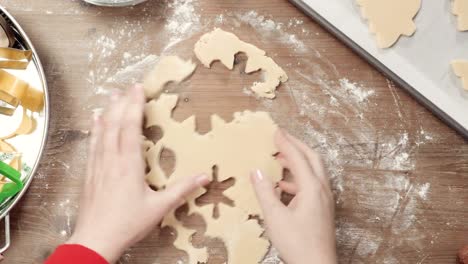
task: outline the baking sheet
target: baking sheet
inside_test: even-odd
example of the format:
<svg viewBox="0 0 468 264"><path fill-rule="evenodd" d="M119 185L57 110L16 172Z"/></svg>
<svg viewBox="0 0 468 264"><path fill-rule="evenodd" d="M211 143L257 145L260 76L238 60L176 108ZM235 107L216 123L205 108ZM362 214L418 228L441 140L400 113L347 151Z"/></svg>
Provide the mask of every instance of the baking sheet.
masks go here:
<svg viewBox="0 0 468 264"><path fill-rule="evenodd" d="M391 48L382 50L377 47L374 35L370 33L367 23L361 16L360 9L354 0L289 0L376 67L393 81L401 86L436 115L468 139L468 92L463 90L461 80L454 75L450 64L453 59L468 59L468 32L459 32L456 28L456 17L451 13L452 1L423 1L421 9L415 20L417 31L413 37L403 37Z"/></svg>

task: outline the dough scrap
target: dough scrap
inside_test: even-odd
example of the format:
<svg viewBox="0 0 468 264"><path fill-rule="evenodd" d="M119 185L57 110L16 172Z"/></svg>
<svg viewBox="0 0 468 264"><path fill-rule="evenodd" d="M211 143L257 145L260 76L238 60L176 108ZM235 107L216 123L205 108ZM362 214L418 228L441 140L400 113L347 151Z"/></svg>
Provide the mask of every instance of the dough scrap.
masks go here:
<svg viewBox="0 0 468 264"><path fill-rule="evenodd" d="M462 80L463 86L466 91L468 91L468 61L464 60L454 60L456 61L452 61L452 66L453 70L457 77L461 78Z"/></svg>
<svg viewBox="0 0 468 264"><path fill-rule="evenodd" d="M454 0L453 9L453 14L457 16L457 23L458 21L457 29L460 31L467 31L468 29L468 0Z"/></svg>
<svg viewBox="0 0 468 264"><path fill-rule="evenodd" d="M390 47L397 42L401 35L412 36L416 30L416 26L413 19L419 11L421 4L421 0L357 0L358 5L361 7L362 16L369 21L369 27L371 32L376 34L377 44L379 48L386 48Z"/></svg>
<svg viewBox="0 0 468 264"><path fill-rule="evenodd" d="M158 126L163 130L164 136L151 147L146 154L147 162L150 168L147 178L150 183L160 189L173 184L184 177L200 173L204 173L213 178L211 174L213 166L218 166L218 180L223 181L231 177L235 179L235 184L223 194L235 202L235 208L220 206L220 218L215 220L212 216L212 207L208 206L199 207L195 203L195 199L207 191L201 187L195 194L187 198L189 209L188 214L197 213L201 214L207 223L207 235L222 239L228 248L229 264L254 263L261 261L269 246L268 240L259 237L263 230L255 220L248 220L249 215L263 216L249 179L250 172L254 168L258 168L276 182L281 179L283 169L273 156L277 151L274 142L274 135L278 127L267 112L253 112L247 111L235 113L233 121L228 123L216 115L212 115L211 120L212 130L206 134L202 135L195 131L195 117L191 116L182 122L178 122L172 119L172 111L177 106L178 96L173 94L161 94L158 100L151 100L145 107L146 127ZM187 252L191 264L206 261L205 249L196 249L190 243L190 239L194 232L184 228L172 213L163 220L163 226L171 226L176 229L178 235L174 244L178 248ZM161 153L165 147L175 152L176 164L172 175L165 175L159 164Z"/></svg>
<svg viewBox="0 0 468 264"><path fill-rule="evenodd" d="M245 71L247 73L252 73L260 70L264 70L264 82L255 82L251 88L258 96L272 99L276 97L275 91L280 84L288 80L288 76L281 67L274 62L271 58L266 56L266 52L253 45L240 40L237 36L232 33L224 31L216 27L212 32L204 34L196 44L194 51L197 57L205 67L209 68L213 62L218 60L229 69L233 70L235 55L242 52L246 54L248 58Z"/></svg>
<svg viewBox="0 0 468 264"><path fill-rule="evenodd" d="M145 97L150 98L155 98L163 90L164 86L170 82L174 82L178 83L184 80L190 76L194 72L196 68L196 64L191 61L185 61L176 56L166 56L161 58L159 62L145 79L144 84Z"/></svg>

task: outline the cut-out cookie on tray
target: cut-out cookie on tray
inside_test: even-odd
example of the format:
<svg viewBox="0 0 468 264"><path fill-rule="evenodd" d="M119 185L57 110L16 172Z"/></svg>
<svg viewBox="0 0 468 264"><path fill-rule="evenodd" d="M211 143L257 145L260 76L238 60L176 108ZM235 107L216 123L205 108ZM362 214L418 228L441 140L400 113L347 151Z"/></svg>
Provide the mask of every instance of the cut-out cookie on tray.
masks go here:
<svg viewBox="0 0 468 264"><path fill-rule="evenodd" d="M468 0L454 0L453 3L453 8L452 10L453 14L457 16L457 29L460 31L467 31L468 29Z"/></svg>
<svg viewBox="0 0 468 264"><path fill-rule="evenodd" d="M461 78L463 87L467 92L468 90L468 61L466 60L455 60L453 61L452 62L452 67L454 72L457 77Z"/></svg>
<svg viewBox="0 0 468 264"><path fill-rule="evenodd" d="M412 36L416 30L416 26L413 20L419 11L421 4L421 0L356 0L361 9L362 17L368 20L368 22L370 31L376 35L377 44L379 48L389 48L397 42L401 35Z"/></svg>

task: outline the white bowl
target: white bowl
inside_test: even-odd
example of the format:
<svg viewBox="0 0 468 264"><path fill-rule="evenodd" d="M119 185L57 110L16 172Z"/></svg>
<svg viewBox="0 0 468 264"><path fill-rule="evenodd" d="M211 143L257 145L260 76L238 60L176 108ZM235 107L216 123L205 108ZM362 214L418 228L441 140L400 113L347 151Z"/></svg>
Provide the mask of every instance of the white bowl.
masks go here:
<svg viewBox="0 0 468 264"><path fill-rule="evenodd" d="M84 1L95 5L102 6L116 6L114 7L123 6L127 6L136 5L143 2L148 1L146 0L84 0Z"/></svg>

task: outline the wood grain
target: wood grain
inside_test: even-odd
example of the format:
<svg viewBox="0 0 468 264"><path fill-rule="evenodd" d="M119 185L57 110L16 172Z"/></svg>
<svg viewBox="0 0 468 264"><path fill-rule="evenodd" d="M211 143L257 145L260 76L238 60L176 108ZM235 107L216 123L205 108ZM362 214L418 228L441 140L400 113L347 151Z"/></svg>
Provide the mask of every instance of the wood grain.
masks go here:
<svg viewBox="0 0 468 264"><path fill-rule="evenodd" d="M150 1L136 7L118 9L94 7L77 0L60 1L48 0L0 0L22 25L35 45L45 68L51 96L51 123L47 148L38 173L26 195L12 212L12 244L6 255L5 263L40 263L72 233L86 161L86 144L90 118L93 110L106 105L108 95L97 93L99 86L125 88L123 82L105 81L136 61L132 57L176 53L185 58L193 57L191 49L199 36L217 26L233 32L242 39L266 50L290 75L290 82L279 89L277 99L272 102L257 99L241 90L260 78L261 74L247 75L241 73L245 58L239 57L239 63L231 73L216 62L211 70L200 67L189 82L176 89L184 99L175 112L175 118L181 120L193 114L197 114L199 131L209 131L209 115L216 112L229 121L233 112L246 109L270 111L277 122L321 151L327 161L336 195L336 220L340 263L454 263L457 250L468 242L468 206L468 146L462 138L327 32L284 0L244 0ZM186 255L170 246L175 237L170 229L154 230L150 236L129 250L119 263L176 263ZM183 2L193 5L198 19L177 44L166 50L168 44L176 36L166 29ZM225 252L221 241L204 239L200 233L193 238L196 244L210 246L210 263L223 263ZM355 82L361 91L374 93L360 102L342 81ZM185 216L182 209L181 214L189 226L203 230L203 220L196 216ZM220 199L220 192L214 191L213 197L204 197L204 202ZM123 61L125 51L130 53L131 61ZM276 25L268 32L268 20ZM297 46L291 37L299 40L302 46ZM253 22L246 19L250 13Z"/></svg>

